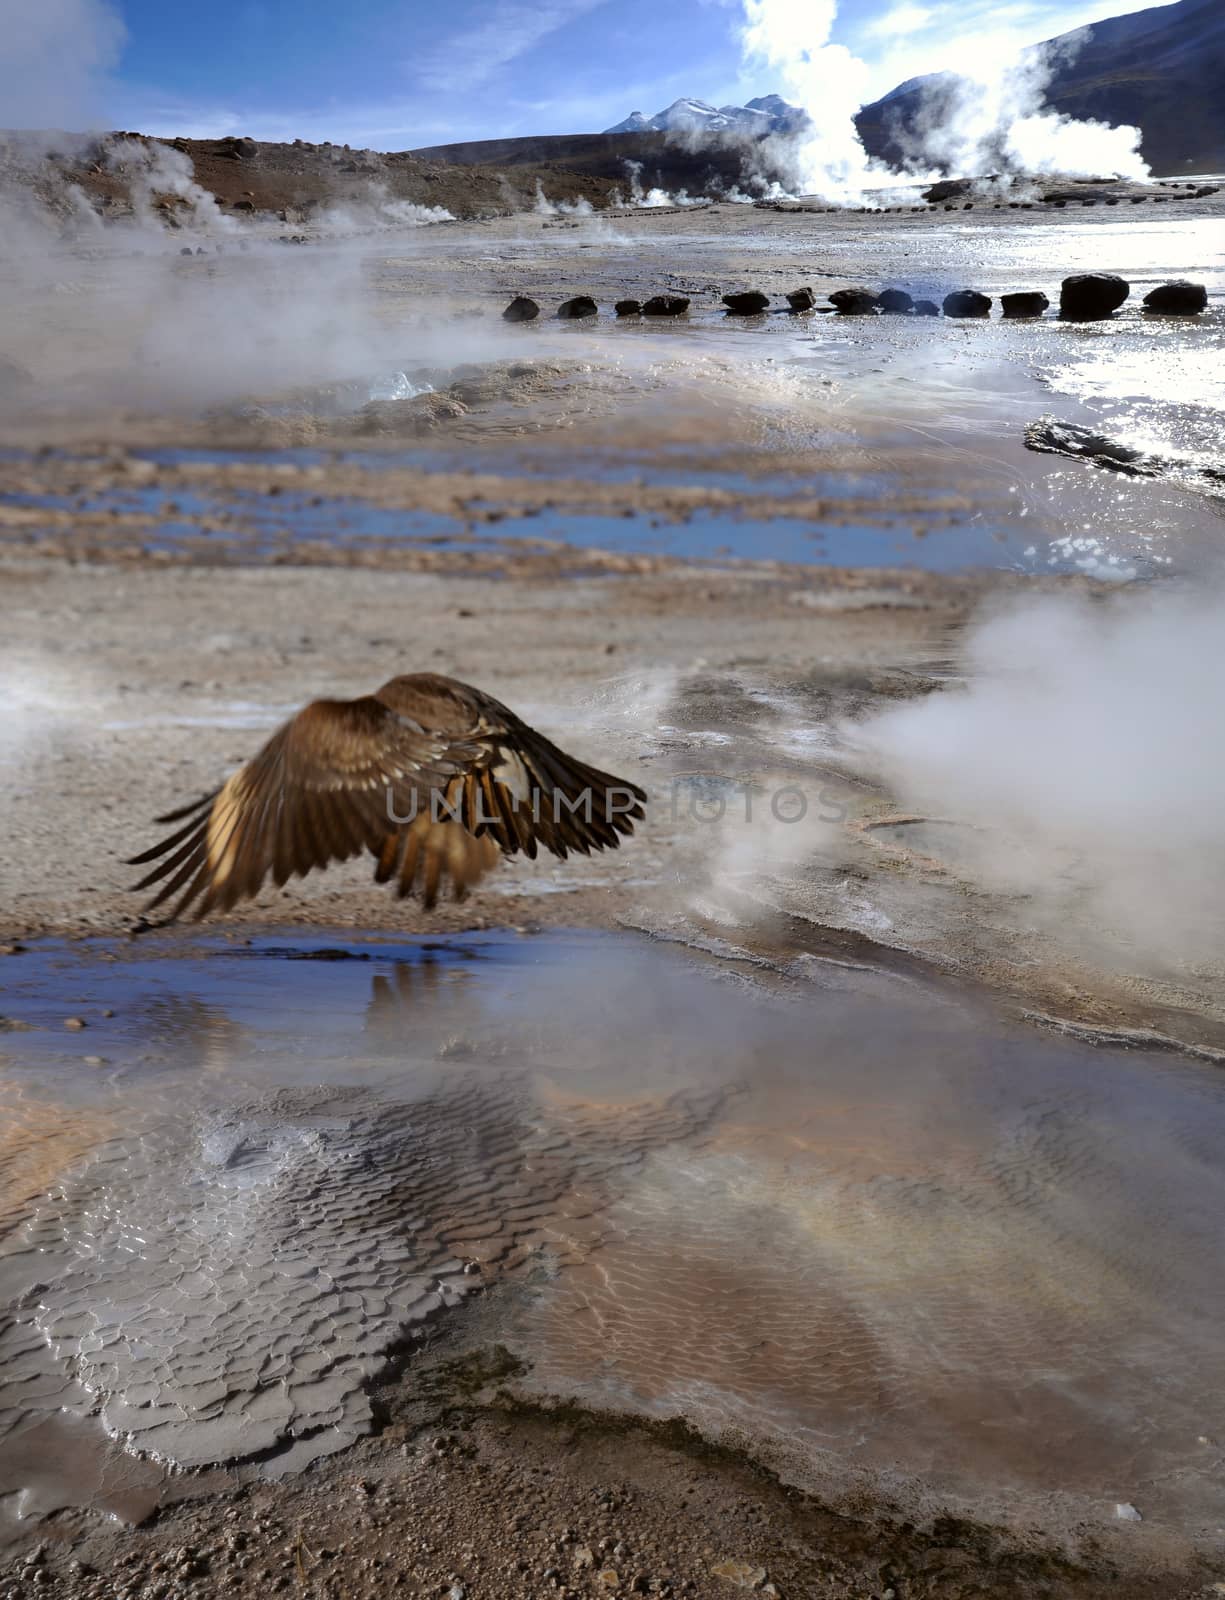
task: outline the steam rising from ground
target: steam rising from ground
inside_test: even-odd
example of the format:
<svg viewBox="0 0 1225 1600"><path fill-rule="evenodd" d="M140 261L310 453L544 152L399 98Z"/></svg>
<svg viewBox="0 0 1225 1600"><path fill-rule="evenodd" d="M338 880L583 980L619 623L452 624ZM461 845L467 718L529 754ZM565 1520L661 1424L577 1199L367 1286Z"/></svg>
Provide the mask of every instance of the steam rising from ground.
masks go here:
<svg viewBox="0 0 1225 1600"><path fill-rule="evenodd" d="M1225 679L1225 636L1220 625L1220 596L1157 589L1118 595L1103 601L1049 598L1021 605L980 625L966 646L968 685L887 711L853 732L904 805L978 828L978 869L989 882L1032 897L1031 908L1038 917L1080 916L1126 941L1132 952L1162 959L1193 958L1224 949L1222 907L1225 888L1225 733L1220 714L1220 685Z"/></svg>
<svg viewBox="0 0 1225 1600"><path fill-rule="evenodd" d="M3 9L0 43L0 116L6 129L80 128L91 125L98 110L98 87L105 73L116 63L125 33L118 13L104 0L42 0L36 5L6 5Z"/></svg>
<svg viewBox="0 0 1225 1600"><path fill-rule="evenodd" d="M1045 107L1045 95L1056 69L1071 59L1089 35L1084 29L1073 41L1021 50L1008 32L986 37L977 32L960 46L950 41L953 71L941 73L923 98L914 127L893 129L905 152L905 175L928 180L939 171L975 176L990 172L1147 177L1149 169L1139 154L1140 129L1074 119ZM807 125L796 132L771 136L760 145L755 160L782 175L773 192L810 193L847 204L861 199L865 191L886 187L900 175L867 155L854 122L856 111L871 98L869 66L831 38L837 15L837 0L743 0L742 51L749 66L766 65L782 80L786 94L807 113ZM907 64L898 59L899 76L908 76Z"/></svg>
<svg viewBox="0 0 1225 1600"><path fill-rule="evenodd" d="M780 75L786 93L807 112L808 126L795 134L768 139L768 159L779 163L789 185L798 192L819 194L833 200L849 201L870 187L879 187L895 176L889 169L868 159L854 123L855 114L868 97L868 67L844 46L829 41L837 14L837 0L744 0L743 52L749 64L764 64Z"/></svg>
<svg viewBox="0 0 1225 1600"><path fill-rule="evenodd" d="M1115 127L1093 120L1078 120L1044 106L1046 92L1058 67L1070 63L1089 37L1086 28L1067 41L1044 44L1015 55L1009 48L964 50L953 72L942 74L924 98L912 136L903 141L915 166L934 164L957 174L975 175L989 172L1060 173L1072 176L1111 174L1143 180L1150 172L1139 153L1140 129L1128 125Z"/></svg>

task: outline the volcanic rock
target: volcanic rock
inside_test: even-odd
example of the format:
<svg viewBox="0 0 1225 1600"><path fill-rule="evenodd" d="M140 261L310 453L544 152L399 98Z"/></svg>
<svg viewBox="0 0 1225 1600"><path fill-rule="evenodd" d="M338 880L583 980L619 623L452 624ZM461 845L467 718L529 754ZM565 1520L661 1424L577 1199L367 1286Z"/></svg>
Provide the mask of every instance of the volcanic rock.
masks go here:
<svg viewBox="0 0 1225 1600"><path fill-rule="evenodd" d="M946 316L956 318L984 318L989 316L992 303L991 297L974 290L953 291L944 298L943 309Z"/></svg>
<svg viewBox="0 0 1225 1600"><path fill-rule="evenodd" d="M642 315L653 316L679 316L688 311L690 303L688 298L672 294L663 294L649 298L642 306Z"/></svg>
<svg viewBox="0 0 1225 1600"><path fill-rule="evenodd" d="M1156 287L1144 296L1143 304L1146 311L1157 313L1190 315L1202 312L1207 306L1207 292L1204 285L1184 280L1174 280Z"/></svg>
<svg viewBox="0 0 1225 1600"><path fill-rule="evenodd" d="M1060 316L1072 320L1096 320L1108 317L1125 302L1129 294L1129 284L1115 273L1087 273L1074 275L1063 280L1061 287Z"/></svg>
<svg viewBox="0 0 1225 1600"><path fill-rule="evenodd" d="M878 302L877 296L871 292L863 289L843 289L830 294L829 299L839 314L848 315L862 315L874 312Z"/></svg>
<svg viewBox="0 0 1225 1600"><path fill-rule="evenodd" d="M748 291L727 294L723 295L723 302L731 313L739 315L750 315L759 314L766 311L769 305L769 297L759 291Z"/></svg>
<svg viewBox="0 0 1225 1600"><path fill-rule="evenodd" d="M1049 298L1039 290L1031 292L1014 292L1001 296L1002 313L1005 318L1028 318L1041 316L1049 306Z"/></svg>

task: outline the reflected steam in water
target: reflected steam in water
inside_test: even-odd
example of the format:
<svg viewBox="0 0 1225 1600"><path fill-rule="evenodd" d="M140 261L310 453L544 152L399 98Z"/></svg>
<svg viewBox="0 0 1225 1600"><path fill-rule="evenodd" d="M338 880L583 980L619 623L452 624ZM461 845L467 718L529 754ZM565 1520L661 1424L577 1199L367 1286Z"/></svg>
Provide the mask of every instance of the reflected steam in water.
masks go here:
<svg viewBox="0 0 1225 1600"><path fill-rule="evenodd" d="M895 979L816 964L804 984L761 979L637 937L587 934L321 947L313 942L171 945L45 947L11 960L10 1030L0 1062L0 1288L2 1494L19 1514L77 1502L122 1511L166 1493L165 1463L283 1473L345 1446L372 1426L368 1388L392 1355L408 1355L427 1322L445 1337L475 1291L531 1368L529 1384L746 1438L802 1481L883 1484L985 1512L1021 1504L1050 1523L1127 1499L1186 1534L1215 1512L1220 1411L1225 1084L1215 1069L1020 1032ZM64 1034L64 994L89 1029Z"/></svg>

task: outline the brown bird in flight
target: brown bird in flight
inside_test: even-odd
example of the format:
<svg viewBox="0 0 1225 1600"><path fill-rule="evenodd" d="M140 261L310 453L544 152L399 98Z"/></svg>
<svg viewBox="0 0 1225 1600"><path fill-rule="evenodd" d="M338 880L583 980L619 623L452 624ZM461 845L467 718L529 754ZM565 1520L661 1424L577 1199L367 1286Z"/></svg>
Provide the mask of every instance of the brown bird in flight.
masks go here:
<svg viewBox="0 0 1225 1600"><path fill-rule="evenodd" d="M160 885L145 913L178 895L167 920L173 921L192 907L195 920L256 895L270 876L279 888L290 878L369 851L376 859L375 882L395 881L401 898L418 886L426 909L435 906L442 879L450 879L457 900L505 854L535 857L540 844L558 857L616 847L644 814L645 792L638 786L577 762L487 693L434 673L394 677L370 696L312 702L282 726L256 756L205 798L157 819L158 824L183 823L176 832L131 860L131 866L157 862L135 889Z"/></svg>

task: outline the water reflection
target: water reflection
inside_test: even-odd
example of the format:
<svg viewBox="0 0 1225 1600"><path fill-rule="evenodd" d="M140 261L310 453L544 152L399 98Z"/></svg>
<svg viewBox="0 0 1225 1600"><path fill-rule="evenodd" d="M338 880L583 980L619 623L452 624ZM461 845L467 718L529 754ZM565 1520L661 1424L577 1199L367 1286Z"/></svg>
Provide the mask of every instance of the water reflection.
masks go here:
<svg viewBox="0 0 1225 1600"><path fill-rule="evenodd" d="M802 1476L908 1483L947 1502L989 1511L1004 1497L1051 1522L1128 1500L1185 1534L1215 1510L1215 1464L1201 1440L1225 1428L1219 1330L1225 1306L1219 1219L1225 1200L1225 1081L1212 1069L1019 1031L914 986L838 971L838 988L745 977L632 936L582 934L319 946L318 941L157 943L107 950L45 946L21 957L7 1007L19 1023L1 1080L0 1206L5 1469L47 1502L97 1502L117 1458L91 1417L134 1449L182 1465L240 1461L281 1473L350 1442L369 1426L368 1381L427 1322L446 1328L473 1292L496 1287L505 1339L530 1361L536 1386L747 1435ZM68 983L104 1061L87 1069L52 1018ZM60 1416L78 1431L77 1473L47 1466Z"/></svg>

